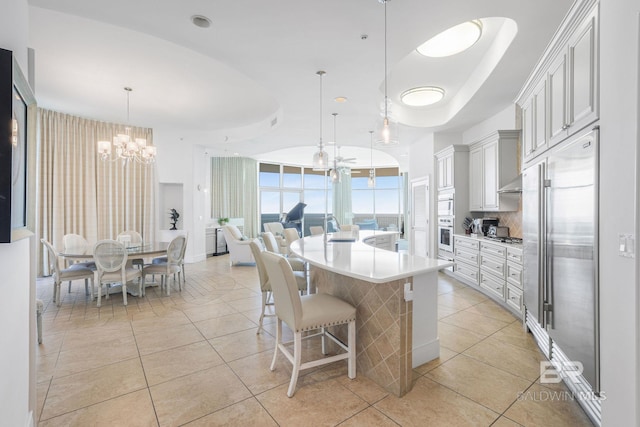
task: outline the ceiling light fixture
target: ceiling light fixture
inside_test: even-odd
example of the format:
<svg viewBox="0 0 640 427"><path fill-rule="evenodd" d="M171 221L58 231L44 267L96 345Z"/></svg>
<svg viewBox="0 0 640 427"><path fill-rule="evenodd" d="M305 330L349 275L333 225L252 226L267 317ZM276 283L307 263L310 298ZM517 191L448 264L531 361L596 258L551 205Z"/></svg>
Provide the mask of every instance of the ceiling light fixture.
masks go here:
<svg viewBox="0 0 640 427"><path fill-rule="evenodd" d="M334 101L338 103L346 103L348 100L348 98L343 96L339 96L335 98L334 97Z"/></svg>
<svg viewBox="0 0 640 427"><path fill-rule="evenodd" d="M450 28L436 35L424 43L416 49L421 54L428 57L447 57L461 52L473 46L479 39L482 33L482 22L479 20L471 20Z"/></svg>
<svg viewBox="0 0 640 427"><path fill-rule="evenodd" d="M113 139L113 147L115 147L115 157L111 159L112 149L112 143L109 141L98 141L98 154L102 161L115 161L121 158L126 166L132 159L138 163L147 164L154 163L157 152L156 147L151 145L147 145L146 139L142 138L131 138L131 128L128 126L125 129L126 134L117 134ZM127 95L127 126L130 122L129 120L130 114L130 102L129 98L132 88L126 86L124 89Z"/></svg>
<svg viewBox="0 0 640 427"><path fill-rule="evenodd" d="M370 147L370 165L371 165L368 179L367 184L369 188L374 188L375 186L375 170L373 167L373 135L374 131L370 131L370 140L371 138Z"/></svg>
<svg viewBox="0 0 640 427"><path fill-rule="evenodd" d="M388 97L387 58L387 3L391 0L377 0L384 5L384 107L384 115L380 137L380 143L386 145L394 145L399 143L394 131L396 126L391 120L389 116L389 109L390 101Z"/></svg>
<svg viewBox="0 0 640 427"><path fill-rule="evenodd" d="M333 143L334 149L334 155L333 168L330 173L330 176L333 183L341 183L341 175L338 170L336 150L337 145L336 130L336 120L338 113L332 113L334 121L334 139Z"/></svg>
<svg viewBox="0 0 640 427"><path fill-rule="evenodd" d="M329 162L328 155L323 149L322 130L323 132L322 123L322 79L326 72L324 71L317 71L316 73L320 78L320 103L319 101L320 109L320 123L319 146L318 144L319 149L314 155L312 164L313 170L327 170Z"/></svg>
<svg viewBox="0 0 640 427"><path fill-rule="evenodd" d="M444 97L445 91L441 88L433 86L424 86L410 89L401 94L401 100L406 106L421 107L431 105L441 101Z"/></svg>

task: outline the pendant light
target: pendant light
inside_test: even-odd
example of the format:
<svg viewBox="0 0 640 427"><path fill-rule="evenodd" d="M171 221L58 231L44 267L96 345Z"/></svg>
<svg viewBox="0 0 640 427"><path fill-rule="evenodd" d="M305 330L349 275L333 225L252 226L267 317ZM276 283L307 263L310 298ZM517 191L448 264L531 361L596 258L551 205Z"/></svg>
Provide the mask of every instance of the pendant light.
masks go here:
<svg viewBox="0 0 640 427"><path fill-rule="evenodd" d="M375 186L375 170L373 166L373 135L374 131L372 129L370 132L371 145L370 154L371 167L369 173L368 181L367 184L369 188L374 188Z"/></svg>
<svg viewBox="0 0 640 427"><path fill-rule="evenodd" d="M384 115L382 131L382 138L383 142L388 144L390 140L390 133L388 113L388 94L387 63L387 4L388 0L380 0L384 6Z"/></svg>
<svg viewBox="0 0 640 427"><path fill-rule="evenodd" d="M337 144L336 133L336 120L338 113L332 113L334 121L334 138L333 142L334 148L334 157L333 168L330 174L331 179L333 183L341 183L341 175L338 169L336 151Z"/></svg>
<svg viewBox="0 0 640 427"><path fill-rule="evenodd" d="M322 129L322 79L326 71L317 71L316 73L320 78L320 125L319 150L314 154L312 166L314 170L327 170L329 166L329 160L327 152L323 150Z"/></svg>

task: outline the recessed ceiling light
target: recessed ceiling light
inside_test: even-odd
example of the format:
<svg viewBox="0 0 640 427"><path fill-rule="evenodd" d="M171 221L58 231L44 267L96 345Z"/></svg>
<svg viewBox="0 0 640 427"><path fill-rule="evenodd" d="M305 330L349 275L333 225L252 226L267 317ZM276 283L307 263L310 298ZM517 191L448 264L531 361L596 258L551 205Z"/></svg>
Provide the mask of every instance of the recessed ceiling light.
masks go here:
<svg viewBox="0 0 640 427"><path fill-rule="evenodd" d="M469 48L478 41L482 33L482 22L479 20L473 20L457 25L446 30L431 38L416 49L420 54L430 57L444 57L453 55L461 52Z"/></svg>
<svg viewBox="0 0 640 427"><path fill-rule="evenodd" d="M401 100L405 105L419 107L430 105L438 102L443 99L445 91L442 88L430 86L426 86L424 87L419 87L407 90L401 94Z"/></svg>
<svg viewBox="0 0 640 427"><path fill-rule="evenodd" d="M204 16L200 15L193 15L191 18L192 23L196 26L202 28L206 28L210 27L211 23L210 19Z"/></svg>
<svg viewBox="0 0 640 427"><path fill-rule="evenodd" d="M348 98L343 96L339 96L335 98L334 97L334 101L340 103L344 103L348 101Z"/></svg>

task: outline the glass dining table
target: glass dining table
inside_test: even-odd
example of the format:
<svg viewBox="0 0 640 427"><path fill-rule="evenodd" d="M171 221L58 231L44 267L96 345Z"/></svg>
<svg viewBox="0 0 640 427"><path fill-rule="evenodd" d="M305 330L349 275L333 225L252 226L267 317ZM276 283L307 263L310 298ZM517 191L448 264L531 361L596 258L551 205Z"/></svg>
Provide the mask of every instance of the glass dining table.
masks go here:
<svg viewBox="0 0 640 427"><path fill-rule="evenodd" d="M152 242L150 243L143 243L138 245L127 247L128 260L150 258L158 256L166 255L169 242ZM74 261L85 262L93 260L93 244L87 246L65 247L63 250L58 252L58 256L72 262ZM137 290L135 286L127 287L127 293L137 297ZM119 293L121 289L120 285L110 287L109 293ZM159 284L154 281L150 282L146 282L144 286L153 286Z"/></svg>

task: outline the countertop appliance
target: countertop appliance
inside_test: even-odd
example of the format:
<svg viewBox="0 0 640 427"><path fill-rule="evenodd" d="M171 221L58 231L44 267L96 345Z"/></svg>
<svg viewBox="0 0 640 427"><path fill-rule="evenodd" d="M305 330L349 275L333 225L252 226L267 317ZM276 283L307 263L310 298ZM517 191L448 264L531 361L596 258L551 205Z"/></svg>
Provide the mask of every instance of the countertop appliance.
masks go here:
<svg viewBox="0 0 640 427"><path fill-rule="evenodd" d="M499 218L476 218L473 222L472 229L472 233L485 236L488 234L489 228L491 226L498 226L499 222Z"/></svg>
<svg viewBox="0 0 640 427"><path fill-rule="evenodd" d="M492 237L509 237L509 228L505 226L498 226L490 225L487 233L487 237L491 236Z"/></svg>
<svg viewBox="0 0 640 427"><path fill-rule="evenodd" d="M546 158L525 170L523 174L523 208L524 302L526 309L526 322L541 347L556 366L573 366L576 361L582 364L582 375L575 371L563 379L568 387L578 395L597 396L600 392L599 369L598 262L598 127L575 136L554 148ZM599 414L600 402L597 398L578 399L586 412L592 416Z"/></svg>

